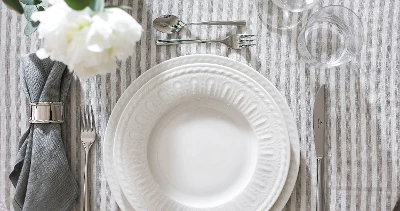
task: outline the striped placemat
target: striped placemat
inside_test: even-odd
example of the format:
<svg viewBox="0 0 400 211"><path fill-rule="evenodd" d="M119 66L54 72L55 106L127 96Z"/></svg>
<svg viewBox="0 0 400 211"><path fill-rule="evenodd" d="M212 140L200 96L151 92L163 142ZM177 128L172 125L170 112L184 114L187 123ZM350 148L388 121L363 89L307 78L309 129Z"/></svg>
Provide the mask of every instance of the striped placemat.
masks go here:
<svg viewBox="0 0 400 211"><path fill-rule="evenodd" d="M136 47L136 54L129 59L118 63L118 68L115 73L94 77L87 80L73 82L67 108L65 137L67 137L66 146L72 170L82 185L84 154L81 147L79 130L76 126L79 121L79 110L84 101L89 101L95 110L99 141L93 146L90 162L90 189L92 210L119 210L107 185L103 172L101 149L108 118L118 99L129 84L149 68L161 62L178 56L198 53L222 55L247 64L259 71L274 84L286 99L297 121L299 131L301 151L301 163L297 184L285 210L296 210L309 211L315 207L314 193L316 160L313 141L312 120L312 109L315 95L320 84L327 84L327 137L328 149L327 154L326 203L331 211L357 210L386 211L394 208L400 193L400 129L400 0L321 0L320 6L339 4L350 8L360 16L363 22L365 43L360 56L352 63L328 70L321 70L307 67L300 60L296 52L296 38L300 28L290 31L271 31L263 25L258 16L263 0L184 0L159 1L155 0L111 0L106 4L130 5L135 9L128 11L143 25L145 31L141 40ZM19 137L27 127L27 100L22 92L19 72L20 64L20 55L35 51L42 45L36 34L27 38L22 32L26 22L24 18L9 10L1 2L0 7L0 169L0 201L10 211L14 190L7 176L15 160ZM177 14L187 22L205 20L247 20L248 26L242 29L226 26L192 26L178 35L173 35L172 38L221 38L233 33L241 32L257 34L258 45L250 49L231 50L220 44L204 44L158 47L154 45L156 39L167 37L155 32L151 25L152 20L162 14ZM75 206L75 210L80 210L82 202L78 201Z"/></svg>

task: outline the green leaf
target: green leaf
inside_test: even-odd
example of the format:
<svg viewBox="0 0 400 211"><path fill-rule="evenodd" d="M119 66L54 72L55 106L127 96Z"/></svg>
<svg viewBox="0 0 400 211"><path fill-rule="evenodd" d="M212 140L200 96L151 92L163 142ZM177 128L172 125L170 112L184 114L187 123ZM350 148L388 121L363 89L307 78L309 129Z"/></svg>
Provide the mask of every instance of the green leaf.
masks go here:
<svg viewBox="0 0 400 211"><path fill-rule="evenodd" d="M29 21L31 20L31 16L34 12L38 11L37 7L34 5L25 5L24 10L24 14L25 18Z"/></svg>
<svg viewBox="0 0 400 211"><path fill-rule="evenodd" d="M24 11L22 6L20 2L18 1L20 0L3 0L3 1L9 8L14 10L20 14L23 14Z"/></svg>
<svg viewBox="0 0 400 211"><path fill-rule="evenodd" d="M28 20L27 24L24 29L24 34L28 36L29 35L30 35L36 31L38 26L39 26L40 22L36 21L38 22L31 21L31 16L34 12L39 11L43 11L44 9L44 8L40 6L38 7L35 5L25 5L24 10L24 15L27 20Z"/></svg>
<svg viewBox="0 0 400 211"><path fill-rule="evenodd" d="M43 1L39 0L21 0L21 2L27 5L36 5L41 3Z"/></svg>
<svg viewBox="0 0 400 211"><path fill-rule="evenodd" d="M35 22L29 21L25 27L24 30L24 34L28 36L35 32L36 31L38 26L39 26L40 22Z"/></svg>
<svg viewBox="0 0 400 211"><path fill-rule="evenodd" d="M100 11L104 9L104 0L92 0L92 1L89 6L92 10L96 12Z"/></svg>
<svg viewBox="0 0 400 211"><path fill-rule="evenodd" d="M124 5L108 5L110 6L105 6L105 8L117 8L130 10L128 9L134 9L132 7Z"/></svg>
<svg viewBox="0 0 400 211"><path fill-rule="evenodd" d="M65 1L68 5L70 7L75 10L82 10L88 6L89 6L92 1L93 0L65 0Z"/></svg>

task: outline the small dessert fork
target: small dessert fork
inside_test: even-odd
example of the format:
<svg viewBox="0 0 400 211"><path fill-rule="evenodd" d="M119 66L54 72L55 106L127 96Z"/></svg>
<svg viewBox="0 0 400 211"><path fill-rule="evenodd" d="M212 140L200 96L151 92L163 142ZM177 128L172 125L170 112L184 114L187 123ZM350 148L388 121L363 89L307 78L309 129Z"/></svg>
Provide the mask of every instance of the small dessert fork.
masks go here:
<svg viewBox="0 0 400 211"><path fill-rule="evenodd" d="M156 45L168 45L183 44L204 43L209 43L213 42L222 43L229 47L229 48L236 49L240 49L253 46L255 45L255 35L245 34L235 34L237 35L232 35L225 38L226 39L218 40L188 40L178 39L162 40L158 40L156 41Z"/></svg>
<svg viewBox="0 0 400 211"><path fill-rule="evenodd" d="M95 140L96 135L95 132L95 124L94 119L93 110L91 106L84 106L81 111L82 120L81 123L81 140L83 147L85 151L85 160L84 181L84 189L83 187L84 195L84 211L89 211L89 202L88 181L87 177L88 173L88 164L89 152L91 147Z"/></svg>

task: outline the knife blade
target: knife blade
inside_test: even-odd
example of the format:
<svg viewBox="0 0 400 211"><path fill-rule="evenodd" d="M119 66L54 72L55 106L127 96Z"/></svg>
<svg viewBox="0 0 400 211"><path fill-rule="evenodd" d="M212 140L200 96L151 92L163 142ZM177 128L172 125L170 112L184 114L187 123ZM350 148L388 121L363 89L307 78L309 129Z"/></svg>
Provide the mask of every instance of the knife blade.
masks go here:
<svg viewBox="0 0 400 211"><path fill-rule="evenodd" d="M322 85L319 89L317 93L314 105L313 116L313 123L314 137L316 153L317 157L319 156L323 157L324 155L324 150L325 128L325 85Z"/></svg>
<svg viewBox="0 0 400 211"><path fill-rule="evenodd" d="M324 187L323 182L324 184L324 154L325 132L325 85L322 85L319 89L317 93L314 105L313 116L313 126L315 146L316 153L317 159L317 190L316 194L317 200L317 204L316 211L324 211Z"/></svg>

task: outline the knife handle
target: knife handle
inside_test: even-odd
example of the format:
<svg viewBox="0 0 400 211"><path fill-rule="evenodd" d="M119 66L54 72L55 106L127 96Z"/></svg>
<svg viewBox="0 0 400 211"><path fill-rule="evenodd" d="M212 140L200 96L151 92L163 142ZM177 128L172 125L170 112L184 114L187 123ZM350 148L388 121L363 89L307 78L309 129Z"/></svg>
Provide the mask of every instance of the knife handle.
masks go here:
<svg viewBox="0 0 400 211"><path fill-rule="evenodd" d="M316 210L319 211L324 211L324 161L323 157L317 157L317 194L316 192L317 198L317 205Z"/></svg>

